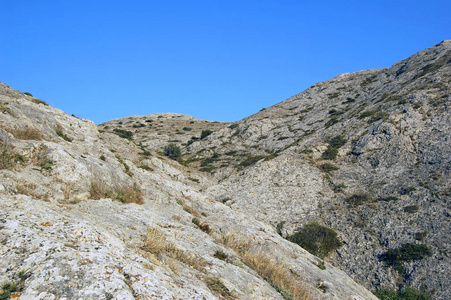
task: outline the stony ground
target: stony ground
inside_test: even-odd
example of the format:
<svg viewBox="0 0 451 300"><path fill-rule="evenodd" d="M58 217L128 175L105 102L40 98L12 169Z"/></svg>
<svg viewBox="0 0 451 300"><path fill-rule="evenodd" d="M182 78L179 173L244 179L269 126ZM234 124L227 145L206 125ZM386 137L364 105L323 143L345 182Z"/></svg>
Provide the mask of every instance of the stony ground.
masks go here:
<svg viewBox="0 0 451 300"><path fill-rule="evenodd" d="M234 211L246 214L271 225L286 237L309 222L316 221L335 230L345 244L325 259L346 271L350 276L370 289L384 288L395 289L408 286L435 294L436 299L451 299L450 281L451 275L450 208L451 186L450 170L451 146L450 141L451 41L447 40L435 46L420 52L390 67L340 75L330 80L316 84L302 93L233 124L215 124L212 134L201 140L190 140L190 135L175 143L183 150L182 164L210 176L203 187L210 198L227 205ZM386 252L402 249L403 245L427 246L431 252L429 256L403 262L401 267L393 268L380 259ZM153 139L147 140L142 132L139 141L149 146Z"/></svg>
<svg viewBox="0 0 451 300"><path fill-rule="evenodd" d="M281 237L271 224L254 219L248 212L239 212L222 203L214 201L205 190L218 183L216 178L167 158L146 147L106 130L102 133L90 120L82 120L47 105L42 101L0 84L0 144L2 153L0 165L0 281L2 298L39 299L301 299L376 299L371 293L337 268Z"/></svg>

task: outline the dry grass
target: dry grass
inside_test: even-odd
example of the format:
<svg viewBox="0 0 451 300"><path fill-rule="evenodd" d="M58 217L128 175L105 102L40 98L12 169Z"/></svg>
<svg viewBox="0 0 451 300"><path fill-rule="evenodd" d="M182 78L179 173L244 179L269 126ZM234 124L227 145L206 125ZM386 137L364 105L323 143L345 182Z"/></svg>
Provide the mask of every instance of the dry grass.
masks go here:
<svg viewBox="0 0 451 300"><path fill-rule="evenodd" d="M207 286L213 293L218 294L222 296L221 299L236 299L230 291L222 282L219 278L215 277L205 277L203 281Z"/></svg>
<svg viewBox="0 0 451 300"><path fill-rule="evenodd" d="M306 286L301 282L301 278L292 272L289 267L285 265L282 261L278 261L259 250L257 245L253 245L251 238L247 238L243 236L239 236L235 234L223 236L222 241L225 246L229 247L239 254L243 262L258 273L261 277L274 287L285 299L308 300L312 300L313 297Z"/></svg>
<svg viewBox="0 0 451 300"><path fill-rule="evenodd" d="M183 210L198 218L202 216L201 215L200 211L198 211L198 210L191 207L187 205L183 202Z"/></svg>
<svg viewBox="0 0 451 300"><path fill-rule="evenodd" d="M18 194L27 195L35 199L39 199L45 201L49 201L49 195L47 194L40 194L37 190L37 185L33 183L28 183L24 181L22 181L16 185L16 191Z"/></svg>
<svg viewBox="0 0 451 300"><path fill-rule="evenodd" d="M208 262L201 257L194 254L190 254L185 251L179 249L172 243L166 240L165 234L158 228L154 226L149 226L142 249L155 255L158 257L164 254L166 256L188 265L201 272L205 272L205 267ZM168 263L169 267L173 270L178 270L174 266L174 264Z"/></svg>
<svg viewBox="0 0 451 300"><path fill-rule="evenodd" d="M27 140L36 140L38 141L43 139L43 134L35 128L30 128L28 127L24 129L9 129L8 131L12 134L13 134L16 139Z"/></svg>
<svg viewBox="0 0 451 300"><path fill-rule="evenodd" d="M142 191L136 184L132 187L117 187L113 189L109 187L101 181L96 179L91 179L90 195L92 199L112 198L119 201L123 203L129 203L144 204L144 196Z"/></svg>
<svg viewBox="0 0 451 300"><path fill-rule="evenodd" d="M170 243L167 242L164 233L161 232L158 228L149 226L146 236L143 249L156 255L158 255L163 251L167 250L170 246Z"/></svg>

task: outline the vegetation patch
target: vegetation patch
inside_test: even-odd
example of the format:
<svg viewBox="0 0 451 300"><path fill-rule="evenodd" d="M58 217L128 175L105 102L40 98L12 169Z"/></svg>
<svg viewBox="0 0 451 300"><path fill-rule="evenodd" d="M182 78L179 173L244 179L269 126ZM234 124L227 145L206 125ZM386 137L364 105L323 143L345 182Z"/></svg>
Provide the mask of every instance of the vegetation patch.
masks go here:
<svg viewBox="0 0 451 300"><path fill-rule="evenodd" d="M180 147L174 144L168 144L164 149L164 155L174 160L175 160L179 159L181 155L181 151Z"/></svg>
<svg viewBox="0 0 451 300"><path fill-rule="evenodd" d="M12 145L8 144L10 143L0 141L0 170L3 169L11 169L15 168L17 164L21 164L25 163L25 157L20 154L16 153Z"/></svg>
<svg viewBox="0 0 451 300"><path fill-rule="evenodd" d="M222 241L224 245L231 248L240 255L241 260L247 265L254 270L277 291L282 295L284 299L291 300L295 299L304 300L309 300L313 299L307 288L302 283L302 279L280 260L277 260L258 250L251 244L252 239L239 236L235 234L224 236Z"/></svg>
<svg viewBox="0 0 451 300"><path fill-rule="evenodd" d="M312 222L307 224L292 235L287 237L288 240L299 245L306 250L315 255L321 258L325 258L330 252L334 251L339 248L343 244L338 237L336 232L330 228L321 225L315 222Z"/></svg>
<svg viewBox="0 0 451 300"><path fill-rule="evenodd" d="M153 168L150 167L146 165L141 165L138 167L147 171L153 171Z"/></svg>
<svg viewBox="0 0 451 300"><path fill-rule="evenodd" d="M20 129L11 129L7 131L9 131L13 134L16 139L27 140L35 140L39 141L43 139L43 134L35 128L31 128L27 127L28 128Z"/></svg>
<svg viewBox="0 0 451 300"><path fill-rule="evenodd" d="M143 194L140 188L136 184L131 187L120 187L110 188L104 183L99 180L94 179L91 181L90 194L91 198L96 200L104 198L110 198L119 201L123 203L130 203L143 204L144 202L143 198Z"/></svg>
<svg viewBox="0 0 451 300"><path fill-rule="evenodd" d="M255 156L248 154L250 155L247 155L246 159L242 161L239 165L239 166L243 167L247 167L253 165L259 161L266 158L266 156L262 155L255 155Z"/></svg>
<svg viewBox="0 0 451 300"><path fill-rule="evenodd" d="M409 205L411 206L406 206L403 208L404 212L411 213L416 213L418 210L418 206L416 205Z"/></svg>
<svg viewBox="0 0 451 300"><path fill-rule="evenodd" d="M377 296L379 299L384 300L431 300L432 296L428 293L423 291L419 291L411 288L404 288L406 289L398 290L398 291L386 289L382 289L374 291L373 294Z"/></svg>
<svg viewBox="0 0 451 300"><path fill-rule="evenodd" d="M387 265L392 267L401 274L405 273L404 272L404 263L423 259L432 254L430 248L425 244L421 244L407 243L398 248L390 249L386 252L379 255L379 260L386 262Z"/></svg>
<svg viewBox="0 0 451 300"><path fill-rule="evenodd" d="M115 156L119 163L120 163L124 166L125 170L125 173L130 176L132 176L133 175L130 169L130 168L122 159L117 153Z"/></svg>
<svg viewBox="0 0 451 300"><path fill-rule="evenodd" d="M204 139L213 133L213 131L211 130L206 129L208 130L203 130L201 133L200 139L202 139L200 140Z"/></svg>
<svg viewBox="0 0 451 300"><path fill-rule="evenodd" d="M359 194L355 194L351 196L350 196L345 200L349 205L354 207L368 203L370 203L374 201L373 197L366 193L363 193Z"/></svg>
<svg viewBox="0 0 451 300"><path fill-rule="evenodd" d="M226 299L236 299L230 291L222 282L219 278L215 277L206 277L204 280L205 283L212 292L220 295Z"/></svg>
<svg viewBox="0 0 451 300"><path fill-rule="evenodd" d="M321 165L319 166L321 167L319 167L322 172L326 172L327 173L337 170L339 170L339 167L336 166L330 163L325 163Z"/></svg>
<svg viewBox="0 0 451 300"><path fill-rule="evenodd" d="M113 128L113 133L114 133L120 137L123 138L130 140L132 140L133 134L134 133L130 131L117 128L115 128L114 130Z"/></svg>
<svg viewBox="0 0 451 300"><path fill-rule="evenodd" d="M59 124L57 124L57 126L55 130L55 133L66 141L71 142L72 142L73 139L72 139L66 135L63 131L63 129L61 125Z"/></svg>
<svg viewBox="0 0 451 300"><path fill-rule="evenodd" d="M339 148L346 144L347 140L342 136L341 135L337 135L329 140L328 142L329 144L327 148L322 154L322 159L333 160L337 157Z"/></svg>
<svg viewBox="0 0 451 300"><path fill-rule="evenodd" d="M211 231L209 225L203 222L199 222L201 221L196 217L192 219L192 223L196 225L198 228L207 233L209 233Z"/></svg>
<svg viewBox="0 0 451 300"><path fill-rule="evenodd" d="M221 260L226 261L226 260L228 257L228 255L224 252L221 250L217 250L213 255L213 257L217 258Z"/></svg>

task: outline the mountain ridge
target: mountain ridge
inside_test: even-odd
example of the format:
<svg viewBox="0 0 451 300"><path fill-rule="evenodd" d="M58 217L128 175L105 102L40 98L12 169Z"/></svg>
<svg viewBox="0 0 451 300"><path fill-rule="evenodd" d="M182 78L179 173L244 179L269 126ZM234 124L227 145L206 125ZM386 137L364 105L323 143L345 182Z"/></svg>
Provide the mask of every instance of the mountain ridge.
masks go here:
<svg viewBox="0 0 451 300"><path fill-rule="evenodd" d="M0 266L0 284L16 284L16 291L3 290L26 298L143 299L147 297L186 299L377 299L368 290L385 289L407 291L406 286L433 294L435 299L449 299L450 257L450 141L451 39L445 41L386 68L345 73L315 85L295 96L234 123L212 122L178 114L155 114L112 120L97 126L88 120L82 120L48 106L42 101L0 84L0 133L2 152L0 175L2 262ZM338 248L315 256L290 241L310 227L331 229L339 239ZM181 149L177 160L165 157L165 147L170 144ZM419 256L393 260L392 254L422 250ZM43 282L52 282L52 288L46 288ZM261 265L275 266L270 272Z"/></svg>

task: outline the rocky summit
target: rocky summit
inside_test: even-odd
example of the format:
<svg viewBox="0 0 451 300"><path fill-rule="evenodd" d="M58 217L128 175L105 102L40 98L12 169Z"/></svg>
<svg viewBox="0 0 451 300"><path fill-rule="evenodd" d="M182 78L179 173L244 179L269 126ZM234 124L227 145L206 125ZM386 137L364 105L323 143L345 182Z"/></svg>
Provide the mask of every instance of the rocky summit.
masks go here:
<svg viewBox="0 0 451 300"><path fill-rule="evenodd" d="M341 75L313 86L297 95L235 123L212 122L174 113L153 114L113 120L99 125L67 114L26 93L22 93L0 83L0 91L0 299L376 299L451 299L451 201L451 141L450 137L451 63L451 40L445 41L384 69L376 69Z"/></svg>

